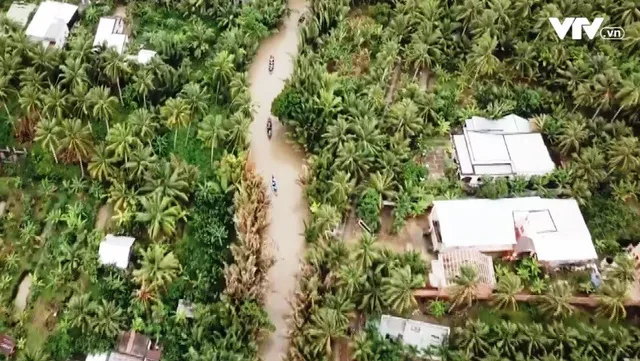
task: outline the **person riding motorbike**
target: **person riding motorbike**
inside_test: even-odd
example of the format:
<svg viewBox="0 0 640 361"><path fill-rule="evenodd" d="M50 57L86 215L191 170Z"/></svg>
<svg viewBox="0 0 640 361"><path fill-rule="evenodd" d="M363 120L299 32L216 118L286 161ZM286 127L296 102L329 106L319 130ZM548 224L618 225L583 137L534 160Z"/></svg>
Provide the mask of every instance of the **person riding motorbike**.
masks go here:
<svg viewBox="0 0 640 361"><path fill-rule="evenodd" d="M272 121L270 117L269 117L267 121L267 134L269 139L271 138L272 134Z"/></svg>
<svg viewBox="0 0 640 361"><path fill-rule="evenodd" d="M272 174L271 184L273 192L277 194L277 186L275 178L276 177Z"/></svg>
<svg viewBox="0 0 640 361"><path fill-rule="evenodd" d="M269 59L269 63L268 65L270 74L273 71L275 63L275 60L273 55L270 55Z"/></svg>

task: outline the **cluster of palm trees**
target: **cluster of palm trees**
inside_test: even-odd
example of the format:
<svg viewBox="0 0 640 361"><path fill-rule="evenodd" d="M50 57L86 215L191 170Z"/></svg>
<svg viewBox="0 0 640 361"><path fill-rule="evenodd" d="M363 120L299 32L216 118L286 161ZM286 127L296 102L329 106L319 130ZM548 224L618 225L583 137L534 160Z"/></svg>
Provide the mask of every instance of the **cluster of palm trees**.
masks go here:
<svg viewBox="0 0 640 361"><path fill-rule="evenodd" d="M384 312L407 315L417 308L417 303L413 295L413 290L424 286L425 282L426 265L417 253L396 254L378 246L375 237L367 234L363 236L356 245L349 246L344 242L326 233L311 246L306 255L306 264L303 270L300 287L296 294L290 332L290 347L287 356L289 360L314 360L327 359L337 352L336 343L346 341L353 329L359 327L364 315L378 315Z"/></svg>
<svg viewBox="0 0 640 361"><path fill-rule="evenodd" d="M449 360L493 360L497 361L516 360L529 361L594 360L602 359L613 360L620 360L626 358L637 358L640 354L638 343L639 334L636 329L614 325L594 326L587 323L579 323L570 326L565 323L555 321L544 324L540 323L522 323L505 320L490 324L484 322L480 320L473 320L468 322L462 327L456 328L450 339L450 347L453 351L448 353L445 358Z"/></svg>
<svg viewBox="0 0 640 361"><path fill-rule="evenodd" d="M518 310L520 302L526 301L517 297L525 295L524 291L541 295L528 297L528 302L536 302L540 311L549 317L557 319L564 319L579 313L579 309L575 306L574 296L578 295L578 285L564 279L543 280L536 276L530 279L524 274L519 274L509 271L505 271L500 274L490 301L496 308L514 311ZM626 304L630 299L630 293L637 279L635 271L635 264L632 258L625 253L620 253L611 267L605 271L603 281L595 291L594 302L597 306L595 312L599 317L607 318L612 322L625 319L627 315ZM466 308L472 305L476 299L481 286L477 271L473 266L463 266L454 280L450 290L452 308Z"/></svg>
<svg viewBox="0 0 640 361"><path fill-rule="evenodd" d="M547 194L550 186L585 203L598 192L614 193L621 203L637 196L640 150L629 123L637 119L640 102L638 49L640 42L560 42L546 19L574 14L591 18L597 13L609 13L611 24L622 25L636 39L640 33L640 15L634 2L601 2L592 4L563 1L530 0L515 2L505 0L403 1L391 4L364 1L369 7L349 12L363 3L338 0L314 0L299 35L303 43L293 76L273 105L273 111L288 128L289 136L310 152L309 167L303 179L311 206L312 220L305 235L311 245L294 312L289 360L313 360L327 357L335 341L347 336L350 312L356 309L366 315L389 309L401 314L412 307L403 290L393 289L397 300L383 294L391 289L377 282L378 295L352 285L377 283L368 273L391 277L371 263L363 276L349 265L343 274L330 265L347 256L348 250L330 236L360 193L371 203L391 200L403 213L415 203L429 200L420 194L456 197L462 193L456 187L409 187L401 175L411 161L424 150L429 137L447 135L452 127L472 115L502 116L519 109L548 113L535 116L534 123L560 154L564 166L553 175L532 180L530 187ZM606 358L607 351L579 350L570 341L541 352L525 351L524 344L509 350L487 351L461 359L535 359L546 355L550 359ZM596 293L598 315L614 320L624 318L628 284L611 274ZM578 312L570 303L574 286L564 282L552 282L539 297L539 308L550 317L566 317ZM512 310L519 306L514 295L528 286L515 273L502 276L492 300L496 307ZM479 286L475 270L464 268L452 290L454 308L472 304ZM409 289L418 273L401 272L402 266L393 273ZM484 90L489 86L511 94L521 89L516 96L505 97ZM508 342L500 340L499 348Z"/></svg>

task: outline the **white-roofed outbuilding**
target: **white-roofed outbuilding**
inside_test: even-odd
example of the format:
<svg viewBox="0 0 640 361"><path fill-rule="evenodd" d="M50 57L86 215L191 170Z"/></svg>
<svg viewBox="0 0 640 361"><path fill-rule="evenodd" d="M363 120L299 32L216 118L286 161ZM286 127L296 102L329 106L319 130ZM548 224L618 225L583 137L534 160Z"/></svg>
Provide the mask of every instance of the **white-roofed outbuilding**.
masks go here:
<svg viewBox="0 0 640 361"><path fill-rule="evenodd" d="M36 8L36 5L22 2L14 2L10 7L6 14L7 18L22 26L24 28L27 24L30 16Z"/></svg>
<svg viewBox="0 0 640 361"><path fill-rule="evenodd" d="M124 31L125 30L124 19L120 17L104 17L100 19L96 33L93 45L95 47L103 46L115 49L118 53L122 54L128 42L128 38Z"/></svg>
<svg viewBox="0 0 640 361"><path fill-rule="evenodd" d="M66 38L68 37L71 27L78 17L78 7L72 4L64 3L53 1L44 1L39 6L34 16L26 30L26 34L32 41L36 41L41 43L43 47L52 47L63 48L66 43Z"/></svg>
<svg viewBox="0 0 640 361"><path fill-rule="evenodd" d="M529 121L516 115L512 114L497 120L492 120L475 116L465 121L462 134L456 134L452 136L452 140L454 148L454 161L458 164L460 178L471 185L478 185L481 177L505 177L543 175L552 172L555 167L541 134L534 131Z"/></svg>
<svg viewBox="0 0 640 361"><path fill-rule="evenodd" d="M450 333L449 327L408 319L387 315L382 315L378 329L378 332L384 337L401 340L404 344L413 346L419 349L436 351L441 346L445 343Z"/></svg>
<svg viewBox="0 0 640 361"><path fill-rule="evenodd" d="M128 266L132 246L135 240L133 237L117 236L110 234L109 233L100 244L99 249L99 258L102 265L113 265L121 269L126 269Z"/></svg>

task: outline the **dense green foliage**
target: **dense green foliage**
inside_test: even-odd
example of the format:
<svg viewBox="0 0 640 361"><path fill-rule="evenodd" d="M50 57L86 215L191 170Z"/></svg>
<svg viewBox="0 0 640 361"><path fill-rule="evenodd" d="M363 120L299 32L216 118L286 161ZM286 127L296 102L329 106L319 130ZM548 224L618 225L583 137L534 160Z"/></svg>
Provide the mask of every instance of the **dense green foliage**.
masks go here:
<svg viewBox="0 0 640 361"><path fill-rule="evenodd" d="M363 293L368 305L383 293L369 294L366 287L337 305L331 301L348 293L349 285L333 281L341 279L345 244L322 232L335 230L353 205L359 218L376 230L384 203L393 207L393 229L399 231L407 218L424 213L433 198L457 198L463 196L497 198L530 195L575 198L582 207L599 251L614 254L630 241L640 240L636 225L640 148L634 128L640 108L640 14L634 1L579 1L441 0L384 2L335 0L313 0L300 32L302 47L292 78L272 105L272 110L288 128L289 136L309 153L309 169L304 179L312 213L306 236L312 247L307 257L308 267L301 283L289 360L328 360L339 348L333 346L348 336L344 314L351 321L385 312L401 314L408 310L404 303L382 303L376 308L359 307ZM554 174L530 179L488 180L479 189L465 189L446 163L443 175L416 172L428 153L448 142L443 138L473 115L497 119L511 113L530 118L547 143L558 166ZM463 336L466 332L478 339L478 330L463 327L453 336L452 349L442 354L445 358L465 360L564 360L620 358L638 353L634 346L615 348L618 333L630 334L630 330L612 323L611 329L593 328L586 319L581 328L568 324L495 323L484 327L485 342L494 350L469 350ZM626 284L620 284L619 275L608 274L602 287L596 292L586 271L564 280L561 274L550 277L526 259L512 271L503 273L492 301L496 307L513 310L521 306L513 295L524 290L540 295L534 308L541 314L563 319L579 312L569 301L575 293L597 294L597 315L616 320L625 317ZM627 39L619 42L558 40L547 18L579 15L590 19L606 13L605 25L626 27ZM457 277L452 292L454 309L474 303L479 287L477 270L469 267ZM551 333L545 346L529 349L527 344L546 331ZM355 352L357 361L386 359L373 352ZM359 241L360 254L376 249L364 241ZM432 312L442 315L442 305L436 302ZM407 278L404 287L422 287ZM367 344L366 337L358 336L358 344ZM593 343L579 337L596 338L600 340ZM375 279L365 275L368 284L375 284ZM632 345L634 339L629 337L624 345Z"/></svg>
<svg viewBox="0 0 640 361"><path fill-rule="evenodd" d="M25 146L30 154L15 165L0 164L0 203L6 202L6 213L0 216L0 240L2 267L0 330L18 340L18 358L67 360L73 355L112 350L121 331L134 330L145 334L163 346L163 360L205 359L256 360L259 341L272 327L263 308L261 293L241 300L224 296L232 288L246 287L228 266L236 261L229 248L245 249L246 245L236 231L243 218L234 219L234 212L252 202L253 198L233 202L234 194L257 192L241 185L252 112L246 70L261 39L268 35L284 15L284 2L258 1L246 6L236 6L232 1L211 3L135 1L126 5L127 27L134 35L127 52L135 54L141 46L159 53L148 64L140 64L111 49L93 50L93 34L100 16L113 14L114 3L97 1L86 8L63 49L45 48L28 40L22 31L2 17L0 44L0 146ZM136 237L128 270L98 264L98 247L106 232ZM24 312L14 311L13 300L19 282L27 273L32 280ZM176 311L180 299L194 303L194 318ZM260 219L267 216L243 211L243 216Z"/></svg>

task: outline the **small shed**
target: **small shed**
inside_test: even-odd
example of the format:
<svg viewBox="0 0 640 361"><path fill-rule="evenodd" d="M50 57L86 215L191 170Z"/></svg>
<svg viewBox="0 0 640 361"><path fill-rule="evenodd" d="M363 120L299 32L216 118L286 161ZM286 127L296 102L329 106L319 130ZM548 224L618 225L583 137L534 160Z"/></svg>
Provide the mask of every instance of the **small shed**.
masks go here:
<svg viewBox="0 0 640 361"><path fill-rule="evenodd" d="M100 19L93 44L94 47L106 46L104 47L115 49L118 53L122 54L128 41L128 37L124 32L125 28L124 19L120 17L104 17Z"/></svg>
<svg viewBox="0 0 640 361"><path fill-rule="evenodd" d="M127 56L127 60L135 61L140 64L144 65L149 63L157 54L157 52L150 50L144 49L140 49L137 55L131 55Z"/></svg>
<svg viewBox="0 0 640 361"><path fill-rule="evenodd" d="M26 26L32 13L36 9L36 5L22 2L14 2L10 7L6 14L7 18L19 24L23 28Z"/></svg>
<svg viewBox="0 0 640 361"><path fill-rule="evenodd" d="M12 337L5 334L0 334L0 353L4 354L6 356L10 356L14 354L16 347L16 343L14 339Z"/></svg>
<svg viewBox="0 0 640 361"><path fill-rule="evenodd" d="M128 266L132 246L135 240L133 237L115 236L109 233L104 240L100 243L99 250L99 258L102 265L114 265L121 269L126 269Z"/></svg>
<svg viewBox="0 0 640 361"><path fill-rule="evenodd" d="M449 337L450 331L449 327L408 319L387 315L382 315L378 330L381 335L388 338L399 340L405 344L415 347L422 350L436 349L444 344Z"/></svg>

